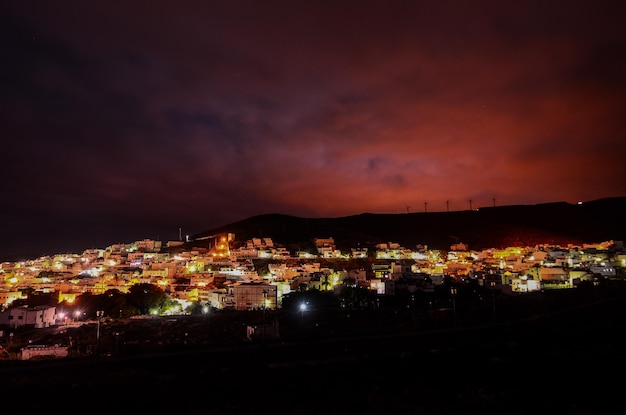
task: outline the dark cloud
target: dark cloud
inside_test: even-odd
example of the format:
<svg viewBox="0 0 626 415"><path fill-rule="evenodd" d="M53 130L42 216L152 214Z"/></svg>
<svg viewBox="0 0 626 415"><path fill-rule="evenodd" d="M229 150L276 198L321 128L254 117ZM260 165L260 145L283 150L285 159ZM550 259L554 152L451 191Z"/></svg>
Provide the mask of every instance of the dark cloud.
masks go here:
<svg viewBox="0 0 626 415"><path fill-rule="evenodd" d="M285 1L69 2L25 1L1 5L2 79L3 187L0 211L5 219L1 254L42 250L64 250L148 237L177 238L179 226L190 234L258 214L277 212L303 216L340 216L367 212L404 212L407 206L428 206L429 211L466 209L471 198L474 205L515 204L585 200L625 194L623 103L625 95L625 38L622 26L623 6L616 2L533 1L513 4L498 2L289 2Z"/></svg>

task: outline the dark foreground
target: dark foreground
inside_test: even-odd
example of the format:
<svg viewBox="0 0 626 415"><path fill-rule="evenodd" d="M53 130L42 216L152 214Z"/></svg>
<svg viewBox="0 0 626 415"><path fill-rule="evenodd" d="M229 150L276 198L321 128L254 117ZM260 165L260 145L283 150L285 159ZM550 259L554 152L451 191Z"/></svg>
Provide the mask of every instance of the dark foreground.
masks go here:
<svg viewBox="0 0 626 415"><path fill-rule="evenodd" d="M0 388L4 400L20 413L90 413L269 414L620 414L626 413L623 378L626 368L625 309L622 297L605 302L507 322L468 327L453 327L392 333L283 339L276 342L244 342L230 345L144 354L74 358L52 361L0 361Z"/></svg>

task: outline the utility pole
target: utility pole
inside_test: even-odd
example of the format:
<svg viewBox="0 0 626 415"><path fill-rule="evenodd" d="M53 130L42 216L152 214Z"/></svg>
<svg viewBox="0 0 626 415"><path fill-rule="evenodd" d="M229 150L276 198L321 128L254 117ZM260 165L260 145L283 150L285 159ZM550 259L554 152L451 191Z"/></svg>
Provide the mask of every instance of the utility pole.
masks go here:
<svg viewBox="0 0 626 415"><path fill-rule="evenodd" d="M424 212L427 212L427 202L424 202Z"/></svg>
<svg viewBox="0 0 626 415"><path fill-rule="evenodd" d="M263 289L262 294L263 292L263 324L265 325L266 320L265 319L265 313L267 306L267 299L269 291L268 289Z"/></svg>
<svg viewBox="0 0 626 415"><path fill-rule="evenodd" d="M452 299L453 322L453 324L456 328L456 302L455 298L457 293L457 289L455 287L451 287L450 291Z"/></svg>
<svg viewBox="0 0 626 415"><path fill-rule="evenodd" d="M264 289L262 290L263 296L263 340L264 342L266 338L267 325L266 324L266 314L267 302L267 298L269 291L268 289Z"/></svg>
<svg viewBox="0 0 626 415"><path fill-rule="evenodd" d="M99 357L100 351L100 324L104 311L102 310L97 310L96 312L97 322L97 326L96 347L96 351L95 353L96 357Z"/></svg>
<svg viewBox="0 0 626 415"><path fill-rule="evenodd" d="M469 199L469 206L471 212L472 209L472 199Z"/></svg>
<svg viewBox="0 0 626 415"><path fill-rule="evenodd" d="M492 296L492 316L494 323L496 320L496 309L495 294L495 290L496 282L494 281L490 281L491 292Z"/></svg>
<svg viewBox="0 0 626 415"><path fill-rule="evenodd" d="M449 201L446 201L446 209L448 213L449 211Z"/></svg>

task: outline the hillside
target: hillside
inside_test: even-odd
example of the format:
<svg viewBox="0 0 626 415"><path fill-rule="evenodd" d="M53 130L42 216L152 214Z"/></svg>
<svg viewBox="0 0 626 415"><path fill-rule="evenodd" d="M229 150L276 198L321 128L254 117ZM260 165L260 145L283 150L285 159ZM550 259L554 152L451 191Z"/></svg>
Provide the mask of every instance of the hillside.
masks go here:
<svg viewBox="0 0 626 415"><path fill-rule="evenodd" d="M417 244L426 245L432 249L448 249L451 244L458 242L467 243L472 250L512 246L530 246L547 243L560 245L601 242L610 240L623 241L626 237L626 225L624 219L626 208L626 197L600 199L580 204L560 202L532 205L517 205L494 207L484 207L474 210L447 212L421 212L401 214L380 214L364 213L351 216L332 218L304 218L279 214L260 215L194 235L190 238L192 246L202 246L202 237L224 233L233 233L239 242L256 237L271 237L274 242L295 249L305 249L311 246L313 237L333 237L339 249L346 249L357 246L371 246L383 242L397 242L408 248L414 248Z"/></svg>

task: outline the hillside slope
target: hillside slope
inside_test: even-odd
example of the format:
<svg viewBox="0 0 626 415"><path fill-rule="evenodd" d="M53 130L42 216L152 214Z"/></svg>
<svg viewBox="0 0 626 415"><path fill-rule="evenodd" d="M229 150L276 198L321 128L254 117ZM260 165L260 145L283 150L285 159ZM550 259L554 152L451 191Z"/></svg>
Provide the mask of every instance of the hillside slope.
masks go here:
<svg viewBox="0 0 626 415"><path fill-rule="evenodd" d="M305 249L311 246L313 238L333 237L339 249L347 249L356 246L370 246L383 242L397 242L408 248L414 248L417 244L426 245L432 249L448 249L451 244L458 242L467 243L470 249L496 248L510 246L531 246L544 243L560 245L601 242L610 240L623 241L626 237L626 223L624 216L626 209L626 197L600 199L582 204L572 204L560 202L532 205L516 205L496 207L484 207L470 211L394 214L380 214L364 213L351 216L332 218L304 218L279 214L260 215L191 236L192 245L201 245L202 238L211 235L226 233L234 233L237 240L242 241L258 237L271 237L274 242L296 249Z"/></svg>

